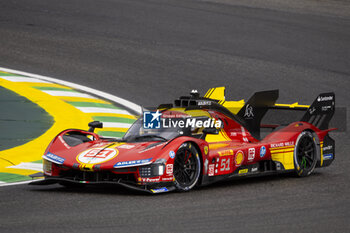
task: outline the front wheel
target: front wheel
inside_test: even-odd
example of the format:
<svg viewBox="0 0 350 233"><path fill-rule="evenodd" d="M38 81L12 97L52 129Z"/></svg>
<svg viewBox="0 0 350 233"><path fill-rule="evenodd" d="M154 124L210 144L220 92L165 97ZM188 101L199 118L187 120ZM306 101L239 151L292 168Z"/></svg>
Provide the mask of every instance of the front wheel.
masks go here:
<svg viewBox="0 0 350 233"><path fill-rule="evenodd" d="M179 148L176 154L174 161L174 171L175 185L178 190L183 191L187 191L193 188L198 182L200 176L201 170L201 166L200 157L198 152L195 146L191 143L183 143Z"/></svg>
<svg viewBox="0 0 350 233"><path fill-rule="evenodd" d="M310 132L308 131L304 131L299 135L297 140L296 143L294 153L294 160L295 170L298 176L303 177L310 175L313 172L317 162L317 146L314 135Z"/></svg>

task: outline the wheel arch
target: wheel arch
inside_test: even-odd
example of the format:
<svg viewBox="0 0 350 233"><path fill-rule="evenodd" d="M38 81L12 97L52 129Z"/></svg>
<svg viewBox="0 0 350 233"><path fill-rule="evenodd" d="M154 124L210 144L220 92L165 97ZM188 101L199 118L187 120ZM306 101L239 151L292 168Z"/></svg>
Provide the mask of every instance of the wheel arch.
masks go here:
<svg viewBox="0 0 350 233"><path fill-rule="evenodd" d="M313 130L309 128L306 129L302 131L302 132L306 131L311 133L313 135L316 145L317 158L317 162L316 167L318 167L320 163L321 157L321 147L319 138L317 133Z"/></svg>
<svg viewBox="0 0 350 233"><path fill-rule="evenodd" d="M307 176L311 174L317 166L318 162L319 164L320 154L320 144L318 136L315 131L309 128L303 130L299 133L295 142L293 157L294 163L295 168L294 168L298 176L301 177ZM315 144L316 150L316 160L315 164L311 170L306 170L307 173L305 173L304 169L299 168L299 166L296 166L296 158L298 149L297 147L299 144L299 140L305 136L307 136L311 137ZM305 135L305 133L308 133L308 135Z"/></svg>
<svg viewBox="0 0 350 233"><path fill-rule="evenodd" d="M202 184L202 181L205 167L205 163L201 148L200 147L196 142L192 140L189 140L182 143L191 143L197 150L200 158L201 164L201 168L199 178L197 185L197 186Z"/></svg>

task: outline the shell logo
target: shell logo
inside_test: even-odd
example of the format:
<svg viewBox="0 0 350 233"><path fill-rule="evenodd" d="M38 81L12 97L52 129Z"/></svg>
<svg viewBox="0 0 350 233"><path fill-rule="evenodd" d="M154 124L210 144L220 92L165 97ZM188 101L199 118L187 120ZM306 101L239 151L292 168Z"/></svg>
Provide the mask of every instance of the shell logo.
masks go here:
<svg viewBox="0 0 350 233"><path fill-rule="evenodd" d="M235 162L236 166L240 166L242 163L244 159L244 153L240 150L238 151L237 152L235 156Z"/></svg>
<svg viewBox="0 0 350 233"><path fill-rule="evenodd" d="M77 159L78 162L86 164L97 164L105 162L110 160L117 156L119 152L117 149L105 148L94 148L92 149L91 149L84 151L78 155L76 159Z"/></svg>

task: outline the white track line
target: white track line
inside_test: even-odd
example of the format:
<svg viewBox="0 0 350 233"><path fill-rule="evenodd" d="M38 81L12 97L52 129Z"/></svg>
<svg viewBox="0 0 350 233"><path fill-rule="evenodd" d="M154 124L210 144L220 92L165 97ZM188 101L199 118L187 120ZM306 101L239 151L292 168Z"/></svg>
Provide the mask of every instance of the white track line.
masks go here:
<svg viewBox="0 0 350 233"><path fill-rule="evenodd" d="M142 108L141 106L129 101L119 97L100 91L81 85L49 77L20 71L17 70L0 67L0 70L7 72L14 73L20 75L26 76L42 80L60 84L63 85L86 92L96 95L119 104L127 108L132 110L136 113L140 115L142 114Z"/></svg>
<svg viewBox="0 0 350 233"><path fill-rule="evenodd" d="M16 185L27 184L35 180L27 180L28 181L23 181L11 183L0 183L0 187L3 186L9 186ZM35 181L40 180L38 179L34 179L36 180Z"/></svg>
<svg viewBox="0 0 350 233"><path fill-rule="evenodd" d="M103 128L130 128L132 124L126 123L109 122L103 122Z"/></svg>
<svg viewBox="0 0 350 233"><path fill-rule="evenodd" d="M42 172L43 171L43 167L41 163L33 163L27 162L23 162L17 165L6 167L9 168L22 169L38 171Z"/></svg>
<svg viewBox="0 0 350 233"><path fill-rule="evenodd" d="M122 114L131 115L128 111L120 109L109 108L93 107L76 107L76 108L85 113L109 113Z"/></svg>
<svg viewBox="0 0 350 233"><path fill-rule="evenodd" d="M77 97L88 98L96 99L96 97L94 97L88 94L76 92L70 91L58 91L46 90L48 91L42 90L44 92L50 95L55 96L73 97Z"/></svg>
<svg viewBox="0 0 350 233"><path fill-rule="evenodd" d="M15 82L22 82L39 83L49 83L46 81L40 80L40 79L24 77L22 76L0 76L0 78L10 81Z"/></svg>

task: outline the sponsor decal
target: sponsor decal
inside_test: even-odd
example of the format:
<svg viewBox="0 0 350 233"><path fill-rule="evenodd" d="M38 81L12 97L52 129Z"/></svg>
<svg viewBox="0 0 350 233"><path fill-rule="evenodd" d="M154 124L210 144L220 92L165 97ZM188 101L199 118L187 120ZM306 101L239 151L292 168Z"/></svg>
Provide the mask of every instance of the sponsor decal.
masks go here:
<svg viewBox="0 0 350 233"><path fill-rule="evenodd" d="M143 127L146 129L156 129L161 127L161 125L160 116L163 114L159 113L159 110L155 111L157 112L150 112L148 111L143 113Z"/></svg>
<svg viewBox="0 0 350 233"><path fill-rule="evenodd" d="M309 111L310 114L313 114L315 111L316 110L314 106L313 108L310 108Z"/></svg>
<svg viewBox="0 0 350 233"><path fill-rule="evenodd" d="M166 187L162 187L162 188L155 189L151 189L152 192L155 193L159 193L168 192L168 189Z"/></svg>
<svg viewBox="0 0 350 233"><path fill-rule="evenodd" d="M292 146L294 145L294 141L290 141L288 142L274 143L270 144L270 147L273 148L287 146Z"/></svg>
<svg viewBox="0 0 350 233"><path fill-rule="evenodd" d="M198 106L200 106L211 105L211 101L199 101L197 102Z"/></svg>
<svg viewBox="0 0 350 233"><path fill-rule="evenodd" d="M175 157L175 152L174 151L170 151L169 154L170 158L174 159Z"/></svg>
<svg viewBox="0 0 350 233"><path fill-rule="evenodd" d="M65 160L65 159L50 152L47 153L47 154L43 156L43 158L50 161L54 163L61 164L63 164Z"/></svg>
<svg viewBox="0 0 350 233"><path fill-rule="evenodd" d="M334 147L331 145L327 145L329 146L323 147L323 151L328 150L330 150Z"/></svg>
<svg viewBox="0 0 350 233"><path fill-rule="evenodd" d="M166 178L161 178L161 181L173 181L174 178L173 177L170 177Z"/></svg>
<svg viewBox="0 0 350 233"><path fill-rule="evenodd" d="M248 151L248 160L250 161L254 159L255 157L255 148L249 148Z"/></svg>
<svg viewBox="0 0 350 233"><path fill-rule="evenodd" d="M290 142L285 142L284 145L287 146L294 146L294 141L288 141Z"/></svg>
<svg viewBox="0 0 350 233"><path fill-rule="evenodd" d="M244 159L244 153L240 150L238 151L237 152L235 156L235 164L236 166L240 166L242 163Z"/></svg>
<svg viewBox="0 0 350 233"><path fill-rule="evenodd" d="M249 141L247 137L247 135L245 131L244 127L241 126L242 138L244 142L248 142Z"/></svg>
<svg viewBox="0 0 350 233"><path fill-rule="evenodd" d="M232 156L234 154L233 150L226 150L218 152L219 155L222 156Z"/></svg>
<svg viewBox="0 0 350 233"><path fill-rule="evenodd" d="M329 106L322 106L322 111L327 111L333 108L331 107L333 106L327 105Z"/></svg>
<svg viewBox="0 0 350 233"><path fill-rule="evenodd" d="M117 156L119 152L117 149L105 148L94 148L85 151L81 153L77 156L77 161L81 163L90 164L96 164L105 162L110 160Z"/></svg>
<svg viewBox="0 0 350 233"><path fill-rule="evenodd" d="M117 162L114 166L114 168L129 167L133 166L144 165L149 164L152 159L153 158L148 158L150 159L145 159L137 160L127 161Z"/></svg>
<svg viewBox="0 0 350 233"><path fill-rule="evenodd" d="M248 169L241 169L241 171L240 169L238 173L240 174L244 174L248 172Z"/></svg>
<svg viewBox="0 0 350 233"><path fill-rule="evenodd" d="M328 160L333 159L333 154L331 153L327 154L324 154L323 157L324 160Z"/></svg>
<svg viewBox="0 0 350 233"><path fill-rule="evenodd" d="M258 169L257 167L253 167L251 170L251 172L255 172L259 170Z"/></svg>
<svg viewBox="0 0 350 233"><path fill-rule="evenodd" d="M159 176L158 178L141 178L141 181L144 182L159 182L160 180Z"/></svg>
<svg viewBox="0 0 350 233"><path fill-rule="evenodd" d="M166 167L166 174L171 175L173 174L173 164L167 164Z"/></svg>
<svg viewBox="0 0 350 233"><path fill-rule="evenodd" d="M327 101L333 100L333 96L319 96L317 99L318 102Z"/></svg>
<svg viewBox="0 0 350 233"><path fill-rule="evenodd" d="M123 144L119 146L116 148L127 149L131 149L135 147L135 145L125 144Z"/></svg>
<svg viewBox="0 0 350 233"><path fill-rule="evenodd" d="M208 146L205 146L204 149L205 156L206 155L208 154Z"/></svg>
<svg viewBox="0 0 350 233"><path fill-rule="evenodd" d="M246 137L247 136L245 131L244 127L241 126L242 136Z"/></svg>
<svg viewBox="0 0 350 233"><path fill-rule="evenodd" d="M237 136L237 132L230 132L230 136Z"/></svg>
<svg viewBox="0 0 350 233"><path fill-rule="evenodd" d="M264 146L263 145L260 149L260 157L263 158L265 156L266 152L266 147Z"/></svg>
<svg viewBox="0 0 350 233"><path fill-rule="evenodd" d="M254 117L253 108L253 107L248 104L247 103L245 110L245 112L244 117L246 118L250 118Z"/></svg>
<svg viewBox="0 0 350 233"><path fill-rule="evenodd" d="M208 170L208 176L214 176L214 172L215 168L214 169L214 164L210 164Z"/></svg>

